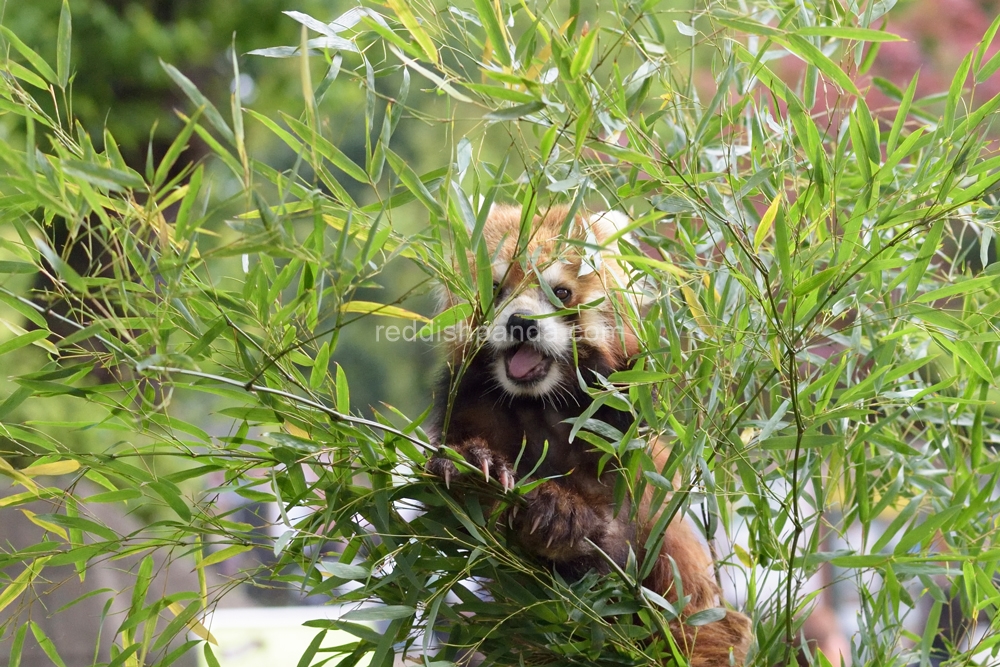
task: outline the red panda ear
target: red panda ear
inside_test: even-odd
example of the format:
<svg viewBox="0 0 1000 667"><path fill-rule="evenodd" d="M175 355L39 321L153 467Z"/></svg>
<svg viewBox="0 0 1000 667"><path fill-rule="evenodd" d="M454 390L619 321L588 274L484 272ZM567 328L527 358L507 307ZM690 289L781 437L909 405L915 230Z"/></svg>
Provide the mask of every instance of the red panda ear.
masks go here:
<svg viewBox="0 0 1000 667"><path fill-rule="evenodd" d="M631 221L624 212L611 210L592 214L588 220L588 224L598 241L602 243L607 239L621 231L627 228Z"/></svg>
<svg viewBox="0 0 1000 667"><path fill-rule="evenodd" d="M632 306L641 318L652 303L652 298L647 280L643 277L636 280L630 279L628 270L617 261L612 259L604 264L610 269L607 275L617 283L615 287L622 298ZM628 228L632 221L624 212L611 210L592 214L586 220L589 231L600 245L604 245L610 238ZM603 252L612 255L618 254L617 241L604 248ZM638 242L627 232L622 238L636 246Z"/></svg>

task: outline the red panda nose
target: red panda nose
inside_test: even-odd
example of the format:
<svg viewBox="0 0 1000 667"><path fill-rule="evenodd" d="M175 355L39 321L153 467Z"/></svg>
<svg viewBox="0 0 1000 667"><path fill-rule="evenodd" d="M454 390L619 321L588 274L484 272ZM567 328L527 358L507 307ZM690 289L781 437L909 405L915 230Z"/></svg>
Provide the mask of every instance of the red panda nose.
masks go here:
<svg viewBox="0 0 1000 667"><path fill-rule="evenodd" d="M515 313L510 316L507 322L506 329L508 334L512 339L520 342L531 341L537 339L539 333L537 323L522 316L527 313Z"/></svg>

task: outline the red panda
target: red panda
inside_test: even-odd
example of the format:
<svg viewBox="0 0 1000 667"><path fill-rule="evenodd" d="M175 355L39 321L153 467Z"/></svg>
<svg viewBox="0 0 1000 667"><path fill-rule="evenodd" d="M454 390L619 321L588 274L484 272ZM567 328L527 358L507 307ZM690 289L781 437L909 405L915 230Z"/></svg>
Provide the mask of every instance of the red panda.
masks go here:
<svg viewBox="0 0 1000 667"><path fill-rule="evenodd" d="M619 314L623 301L634 297L623 268L599 248L628 221L621 213L570 216L568 209L556 206L533 218L528 239L519 239L521 208L495 205L482 231L492 264L495 316L474 335L461 336L451 347L448 369L440 381L430 432L433 444L453 448L488 479L495 478L506 490L528 475L550 479L525 495L526 506L509 517L514 539L528 552L554 565L563 576L578 577L593 569L606 574L610 569L604 554L624 568L631 549L642 559L641 548L656 517L649 514L647 498L639 501L637 522L628 504L615 512L614 487L619 470L599 469L600 454L579 439L570 440L571 425L593 402L582 385L627 368L639 349L638 338ZM675 568L687 603L681 617L719 605L720 591L712 575L710 557L687 523L679 517L668 526L659 558L644 585L676 603ZM695 628L676 621L671 630L693 667L743 665L750 640L750 623L744 615L730 611L720 620ZM632 425L633 416L603 404L592 416L624 432ZM460 474L458 467L443 455L430 458L427 470L447 483ZM655 445L651 453L661 469L667 453ZM459 298L447 293L444 306L452 306Z"/></svg>

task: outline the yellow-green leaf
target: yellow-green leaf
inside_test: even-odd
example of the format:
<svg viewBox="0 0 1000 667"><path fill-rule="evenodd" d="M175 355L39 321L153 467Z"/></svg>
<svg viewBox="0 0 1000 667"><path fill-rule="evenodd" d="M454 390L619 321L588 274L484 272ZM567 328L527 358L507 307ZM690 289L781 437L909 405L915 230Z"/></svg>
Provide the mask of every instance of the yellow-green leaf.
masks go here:
<svg viewBox="0 0 1000 667"><path fill-rule="evenodd" d="M39 494L35 492L23 492L21 493L0 497L0 507L19 504L20 503L33 501L39 498Z"/></svg>
<svg viewBox="0 0 1000 667"><path fill-rule="evenodd" d="M33 493L38 494L38 486L28 477L19 471L14 469L4 458L0 457L0 474L12 478Z"/></svg>
<svg viewBox="0 0 1000 667"><path fill-rule="evenodd" d="M26 509L19 510L23 513L28 520L47 531L57 535L64 540L68 540L68 536L66 531L63 527L45 520L38 518L36 514Z"/></svg>
<svg viewBox="0 0 1000 667"><path fill-rule="evenodd" d="M625 264L640 266L644 266L666 272L679 278L686 279L691 276L688 272L670 262L643 256L642 255L609 255L606 259L613 259Z"/></svg>
<svg viewBox="0 0 1000 667"><path fill-rule="evenodd" d="M710 324L706 315L698 300L697 296L692 289L685 285L681 285L681 289L686 302L692 313L692 315L699 327L710 337L715 338L714 327Z"/></svg>
<svg viewBox="0 0 1000 667"><path fill-rule="evenodd" d="M344 304L341 308L341 313L352 313L381 316L420 321L425 323L431 320L426 317L400 307L373 302L361 301L351 301Z"/></svg>
<svg viewBox="0 0 1000 667"><path fill-rule="evenodd" d="M201 622L196 619L192 619L187 623L187 627L197 636L215 645L219 645L217 641L211 633ZM184 611L184 607L180 603L174 602L168 605L168 609L177 617Z"/></svg>
<svg viewBox="0 0 1000 667"><path fill-rule="evenodd" d="M420 24L407 3L400 0L387 0L387 3L416 41L427 58L433 63L438 63L438 54L432 39Z"/></svg>
<svg viewBox="0 0 1000 667"><path fill-rule="evenodd" d="M438 314L429 323L419 330L418 337L425 337L441 331L459 322L467 320L473 313L473 309L471 305L467 303L460 303Z"/></svg>
<svg viewBox="0 0 1000 667"><path fill-rule="evenodd" d="M570 68L570 74L573 79L576 79L589 67L592 60L596 45L597 30L593 29L580 41L578 50L574 56Z"/></svg>
<svg viewBox="0 0 1000 667"><path fill-rule="evenodd" d="M31 85L46 91L49 87L44 80L29 69L17 62L9 59L4 66L11 75ZM17 113L24 114L24 111L18 109Z"/></svg>
<svg viewBox="0 0 1000 667"><path fill-rule="evenodd" d="M80 468L80 463L75 460L64 460L30 466L21 470L22 473L28 476L55 475L62 475L74 472Z"/></svg>
<svg viewBox="0 0 1000 667"><path fill-rule="evenodd" d="M773 225L783 194L779 191L761 219L754 236L753 245L755 251L758 251L764 239L767 235Z"/></svg>
<svg viewBox="0 0 1000 667"><path fill-rule="evenodd" d="M251 550L254 547L251 545L232 545L211 554L205 558L199 563L199 567L202 568L222 562L228 559Z"/></svg>
<svg viewBox="0 0 1000 667"><path fill-rule="evenodd" d="M49 557L44 557L33 561L31 565L24 569L0 595L0 612L12 602L17 599L33 580L38 576Z"/></svg>

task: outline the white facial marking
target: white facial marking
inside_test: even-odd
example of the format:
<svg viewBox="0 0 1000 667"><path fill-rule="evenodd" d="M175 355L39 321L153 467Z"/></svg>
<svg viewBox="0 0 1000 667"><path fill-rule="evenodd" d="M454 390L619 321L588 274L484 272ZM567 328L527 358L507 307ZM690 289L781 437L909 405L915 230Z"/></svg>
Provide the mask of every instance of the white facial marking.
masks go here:
<svg viewBox="0 0 1000 667"><path fill-rule="evenodd" d="M539 316L554 312L554 308L540 288L533 288L503 303L487 335L486 343L496 352L501 352L520 345L522 341L513 338L507 330L508 320L515 315ZM532 320L538 328L537 336L531 341L534 347L547 356L558 358L564 358L572 352L572 328L556 316Z"/></svg>
<svg viewBox="0 0 1000 667"><path fill-rule="evenodd" d="M581 311L578 328L576 334L578 340L584 342L590 347L600 349L606 349L620 344L620 339L613 320L602 308L602 307Z"/></svg>
<svg viewBox="0 0 1000 667"><path fill-rule="evenodd" d="M547 267L540 272L542 278L550 288L554 289L554 288L562 285L566 282L564 264L560 263L556 263Z"/></svg>
<svg viewBox="0 0 1000 667"><path fill-rule="evenodd" d="M497 304L499 310L493 323L486 333L486 344L496 358L493 369L497 381L508 394L516 396L543 396L555 390L562 380L563 371L560 367L560 362L564 363L572 356L573 328L565 323L561 317L548 317L531 320L537 328L537 334L528 342L512 337L507 327L510 318L516 315L525 316L547 315L556 311L541 287L533 286ZM545 376L530 383L519 383L508 377L507 366L509 356L522 345L530 345L546 357L553 360ZM562 281L561 269L556 265L542 272L543 279Z"/></svg>
<svg viewBox="0 0 1000 667"><path fill-rule="evenodd" d="M494 281L498 282L502 282L508 273L511 264L508 262L498 260L492 264L492 273Z"/></svg>

